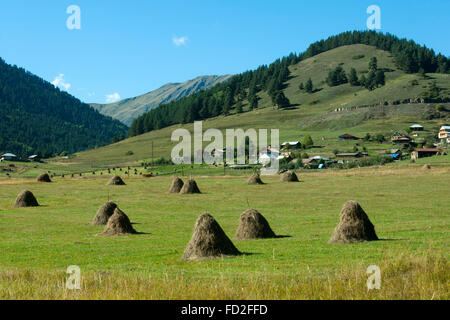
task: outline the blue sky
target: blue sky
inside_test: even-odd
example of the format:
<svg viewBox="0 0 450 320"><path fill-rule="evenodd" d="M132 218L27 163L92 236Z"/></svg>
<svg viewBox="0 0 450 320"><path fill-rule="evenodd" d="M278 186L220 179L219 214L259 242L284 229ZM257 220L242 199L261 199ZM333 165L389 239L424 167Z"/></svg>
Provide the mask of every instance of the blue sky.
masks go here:
<svg viewBox="0 0 450 320"><path fill-rule="evenodd" d="M168 82L180 82L202 75L239 73L273 61L292 52L300 52L306 49L310 43L344 31L366 29L367 6L378 5L381 10L381 31L412 39L448 56L450 55L450 0L410 0L382 1L348 0L344 1L262 0L193 0L187 1L121 0L38 0L0 1L0 56L9 63L18 65L47 80L55 83L83 101L103 103L142 94L157 88ZM69 30L65 24L69 16L66 12L68 5L78 5L81 10L81 30Z"/></svg>

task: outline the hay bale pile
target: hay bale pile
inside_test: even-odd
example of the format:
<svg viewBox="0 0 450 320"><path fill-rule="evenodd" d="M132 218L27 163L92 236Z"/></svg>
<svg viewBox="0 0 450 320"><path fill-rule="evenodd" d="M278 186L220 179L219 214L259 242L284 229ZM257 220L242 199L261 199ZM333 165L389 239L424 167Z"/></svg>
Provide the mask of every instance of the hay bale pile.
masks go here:
<svg viewBox="0 0 450 320"><path fill-rule="evenodd" d="M37 181L40 182L46 183L50 183L52 182L49 175L47 173L43 173L45 174L42 174L37 177Z"/></svg>
<svg viewBox="0 0 450 320"><path fill-rule="evenodd" d="M184 184L180 191L180 194L200 194L201 192L199 189L195 180L190 179Z"/></svg>
<svg viewBox="0 0 450 320"><path fill-rule="evenodd" d="M119 207L113 202L108 201L103 205L99 208L92 222L93 225L106 225L110 217L114 214L115 210L115 209Z"/></svg>
<svg viewBox="0 0 450 320"><path fill-rule="evenodd" d="M292 171L287 171L289 172L285 172L281 177L281 181L284 182L299 182L298 175L297 177L296 173Z"/></svg>
<svg viewBox="0 0 450 320"><path fill-rule="evenodd" d="M169 193L180 193L180 192L184 185L184 183L182 179L178 177L175 177L173 181L171 186L169 190Z"/></svg>
<svg viewBox="0 0 450 320"><path fill-rule="evenodd" d="M260 175L254 174L256 175L253 175L248 179L247 184L252 185L262 185L265 183L261 180Z"/></svg>
<svg viewBox="0 0 450 320"><path fill-rule="evenodd" d="M268 222L263 215L261 215L258 211L253 209L250 209L241 214L239 226L236 233L235 238L239 240L255 239L274 238L276 237Z"/></svg>
<svg viewBox="0 0 450 320"><path fill-rule="evenodd" d="M22 190L24 191L20 192L16 199L14 206L15 208L34 207L38 207L39 205L33 193L27 190Z"/></svg>
<svg viewBox="0 0 450 320"><path fill-rule="evenodd" d="M126 185L125 183L120 176L115 176L113 177L112 177L108 183L108 185Z"/></svg>
<svg viewBox="0 0 450 320"><path fill-rule="evenodd" d="M367 215L360 205L355 201L348 201L343 207L340 216L340 221L334 232L334 233L328 243L348 243L370 241L374 241L379 240L375 232L374 226L369 219Z"/></svg>
<svg viewBox="0 0 450 320"><path fill-rule="evenodd" d="M122 211L118 208L116 208L113 215L109 219L103 232L97 236L118 236L131 234L135 234L137 233L134 229L127 215Z"/></svg>
<svg viewBox="0 0 450 320"><path fill-rule="evenodd" d="M195 225L194 232L191 239L186 248L182 259L191 261L194 260L199 260L224 256L233 256L241 254L239 251L234 245L214 218L208 213L203 213L198 219Z"/></svg>

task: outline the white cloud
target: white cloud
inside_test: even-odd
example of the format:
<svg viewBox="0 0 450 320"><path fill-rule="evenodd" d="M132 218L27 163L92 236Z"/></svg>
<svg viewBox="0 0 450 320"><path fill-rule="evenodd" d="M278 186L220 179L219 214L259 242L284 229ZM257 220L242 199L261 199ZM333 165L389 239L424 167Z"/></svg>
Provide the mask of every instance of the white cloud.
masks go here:
<svg viewBox="0 0 450 320"><path fill-rule="evenodd" d="M118 93L114 93L112 94L106 95L106 103L112 103L116 102L120 100L120 95Z"/></svg>
<svg viewBox="0 0 450 320"><path fill-rule="evenodd" d="M60 75L56 76L52 83L54 86L64 90L67 91L70 89L71 85L70 83L66 83L64 79L64 74L58 74Z"/></svg>
<svg viewBox="0 0 450 320"><path fill-rule="evenodd" d="M186 45L189 40L189 38L185 36L181 37L174 36L172 40L175 45L175 46L180 47L178 46Z"/></svg>

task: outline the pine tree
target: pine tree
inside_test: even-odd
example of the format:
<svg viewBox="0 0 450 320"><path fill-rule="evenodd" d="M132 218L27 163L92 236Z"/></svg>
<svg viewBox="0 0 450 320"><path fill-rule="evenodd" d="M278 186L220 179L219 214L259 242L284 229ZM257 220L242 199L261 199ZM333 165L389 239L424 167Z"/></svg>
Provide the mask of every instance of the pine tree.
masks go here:
<svg viewBox="0 0 450 320"><path fill-rule="evenodd" d="M253 110L258 108L258 97L257 99L256 95L251 95L253 96L249 96L249 100L250 108Z"/></svg>
<svg viewBox="0 0 450 320"><path fill-rule="evenodd" d="M275 103L278 108L285 108L290 106L291 105L289 100L284 94L282 91L278 91L275 96Z"/></svg>
<svg viewBox="0 0 450 320"><path fill-rule="evenodd" d="M236 106L236 110L238 114L243 113L243 108L241 100L240 102L239 100Z"/></svg>
<svg viewBox="0 0 450 320"><path fill-rule="evenodd" d="M377 65L377 59L376 57L372 57L370 60L369 65L369 71L371 71L376 72L378 68Z"/></svg>
<svg viewBox="0 0 450 320"><path fill-rule="evenodd" d="M367 80L364 74L362 75L361 76L359 80L360 85L365 87L366 85Z"/></svg>
<svg viewBox="0 0 450 320"><path fill-rule="evenodd" d="M349 83L353 86L359 86L360 84L358 80L357 72L355 68L351 68L349 78Z"/></svg>
<svg viewBox="0 0 450 320"><path fill-rule="evenodd" d="M378 70L376 71L375 80L376 86L381 86L385 85L385 75L384 71L380 70Z"/></svg>
<svg viewBox="0 0 450 320"><path fill-rule="evenodd" d="M327 84L331 87L340 85L348 82L348 80L345 72L341 66L337 66L334 70L330 71L326 80Z"/></svg>
<svg viewBox="0 0 450 320"><path fill-rule="evenodd" d="M371 91L375 89L376 85L376 75L374 71L372 69L368 74L368 76L365 82L365 88Z"/></svg>
<svg viewBox="0 0 450 320"><path fill-rule="evenodd" d="M313 83L311 78L310 77L306 83L305 88L306 92L311 93L315 90L314 89Z"/></svg>

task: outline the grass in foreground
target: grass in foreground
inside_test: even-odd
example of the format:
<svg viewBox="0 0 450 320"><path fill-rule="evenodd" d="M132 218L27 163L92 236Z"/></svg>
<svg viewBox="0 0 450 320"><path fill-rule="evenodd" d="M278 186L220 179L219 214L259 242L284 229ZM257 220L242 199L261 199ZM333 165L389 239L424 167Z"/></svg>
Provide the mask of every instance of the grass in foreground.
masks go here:
<svg viewBox="0 0 450 320"><path fill-rule="evenodd" d="M182 275L155 277L149 274L124 275L119 273L92 273L82 274L81 289L73 291L65 288L66 276L63 272L49 273L30 270L0 270L0 298L5 299L122 299L131 300L135 299L176 300L190 299L213 300L231 299L246 300L272 299L281 300L324 299L394 299L449 300L450 270L446 259L428 255L418 257L401 255L395 258L387 258L381 265L381 288L377 290L367 290L367 276L364 264L352 270L340 270L322 277L309 274L294 276L273 275L257 276L239 276L235 278L226 278L222 276L206 279L192 279Z"/></svg>
<svg viewBox="0 0 450 320"><path fill-rule="evenodd" d="M391 167L300 173L301 183L281 183L278 177L262 177L267 184L262 186L247 186L245 177L197 177L202 195L172 195L167 193L171 181L170 177L126 179L127 187L106 187L107 177L83 179L56 179L52 184L40 184L29 179L0 180L0 298L74 298L61 287L68 265L81 266L85 289L79 293L79 298L106 298L217 299L221 298L246 299L354 298L395 299L448 299L449 214L450 200L444 183L450 178L450 167L444 166L423 171L418 167ZM266 217L277 234L291 237L256 241L234 241L239 250L248 254L239 257L189 263L180 260L198 215L207 210L215 217L229 236L234 237L240 214L248 208L247 201ZM343 204L350 199L359 201L374 224L378 235L384 241L347 245L331 245L327 243L339 219L339 212ZM135 229L146 234L114 238L95 237L103 228L89 225L99 206L109 197L120 205L135 224ZM367 294L365 269L371 265L380 265L384 284L381 292ZM12 209L12 203L21 189L31 189L43 207L27 209Z"/></svg>

